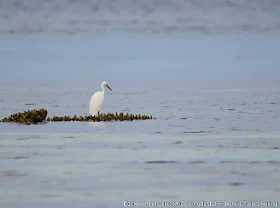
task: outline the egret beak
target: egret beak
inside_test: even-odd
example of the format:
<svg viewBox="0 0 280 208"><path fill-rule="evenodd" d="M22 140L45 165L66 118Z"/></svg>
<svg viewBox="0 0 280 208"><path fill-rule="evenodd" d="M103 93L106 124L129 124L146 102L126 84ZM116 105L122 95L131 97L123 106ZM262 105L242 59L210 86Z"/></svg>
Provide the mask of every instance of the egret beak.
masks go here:
<svg viewBox="0 0 280 208"><path fill-rule="evenodd" d="M111 87L107 84L106 87L112 91Z"/></svg>

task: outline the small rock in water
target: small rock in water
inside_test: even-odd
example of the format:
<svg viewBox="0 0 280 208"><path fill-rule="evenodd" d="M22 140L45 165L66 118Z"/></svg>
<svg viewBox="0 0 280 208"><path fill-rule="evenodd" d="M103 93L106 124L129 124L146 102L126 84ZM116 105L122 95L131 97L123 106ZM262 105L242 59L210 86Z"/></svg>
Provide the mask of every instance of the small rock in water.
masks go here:
<svg viewBox="0 0 280 208"><path fill-rule="evenodd" d="M177 141L175 142L171 144L180 144L184 142L181 141Z"/></svg>
<svg viewBox="0 0 280 208"><path fill-rule="evenodd" d="M240 182L239 182L233 182L228 185L233 186L239 186L244 184Z"/></svg>
<svg viewBox="0 0 280 208"><path fill-rule="evenodd" d="M29 110L22 112L14 114L6 118L2 119L2 122L12 122L24 124L30 125L31 124L36 124L44 121L47 115L47 110L43 109L38 110L34 109L35 110Z"/></svg>

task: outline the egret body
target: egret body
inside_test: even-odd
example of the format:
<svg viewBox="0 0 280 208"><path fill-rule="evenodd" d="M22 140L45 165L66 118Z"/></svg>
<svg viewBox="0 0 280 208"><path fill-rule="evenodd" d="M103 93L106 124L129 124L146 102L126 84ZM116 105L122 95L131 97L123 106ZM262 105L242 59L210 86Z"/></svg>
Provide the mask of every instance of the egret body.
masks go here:
<svg viewBox="0 0 280 208"><path fill-rule="evenodd" d="M100 109L102 104L104 100L105 87L106 87L112 91L112 90L106 81L103 81L101 84L101 89L102 91L97 92L93 94L90 101L89 110L90 115L94 116Z"/></svg>

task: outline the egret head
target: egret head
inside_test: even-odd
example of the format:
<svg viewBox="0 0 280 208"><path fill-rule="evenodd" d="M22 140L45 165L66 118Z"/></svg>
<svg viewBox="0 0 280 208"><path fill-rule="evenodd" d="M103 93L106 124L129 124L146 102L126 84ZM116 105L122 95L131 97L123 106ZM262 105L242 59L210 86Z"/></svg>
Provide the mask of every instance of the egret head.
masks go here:
<svg viewBox="0 0 280 208"><path fill-rule="evenodd" d="M108 88L108 89L112 91L111 87L110 87L106 81L104 81L101 83L101 87L104 86Z"/></svg>

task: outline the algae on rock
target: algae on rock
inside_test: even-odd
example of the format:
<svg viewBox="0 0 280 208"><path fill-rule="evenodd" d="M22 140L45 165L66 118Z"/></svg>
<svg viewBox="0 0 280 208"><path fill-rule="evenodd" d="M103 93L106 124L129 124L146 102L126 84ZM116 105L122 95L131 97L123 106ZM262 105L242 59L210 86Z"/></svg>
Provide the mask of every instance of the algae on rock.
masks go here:
<svg viewBox="0 0 280 208"><path fill-rule="evenodd" d="M84 122L90 121L94 122L107 121L127 121L140 120L144 120L153 119L153 116L143 115L138 114L140 115L129 114L125 114L121 112L122 113L115 113L99 114L99 112L97 116L79 116L79 117L75 115L71 117L72 116L63 116L65 117L53 116L52 118L48 117L47 119L48 123L50 121L56 122L69 121L75 121Z"/></svg>
<svg viewBox="0 0 280 208"><path fill-rule="evenodd" d="M92 121L90 122L113 121L123 121L144 120L153 119L153 117L152 116L136 114L127 114L129 113L124 114L123 112L119 113L111 113L103 114L98 113L98 115L94 116L76 116L78 115L70 116L62 116L64 117L57 116L53 116L51 119L50 117L46 118L47 114L47 110L43 109L37 110L33 109L35 110L29 110L22 112L14 114L8 117L1 120L0 121L1 122L12 122L30 125L31 124L36 124L42 122L53 122L74 121L85 122Z"/></svg>
<svg viewBox="0 0 280 208"><path fill-rule="evenodd" d="M47 110L43 109L35 110L35 109L33 110L29 110L22 112L13 114L10 116L1 120L3 122L12 122L25 124L29 125L32 124L36 124L44 121L47 115Z"/></svg>

